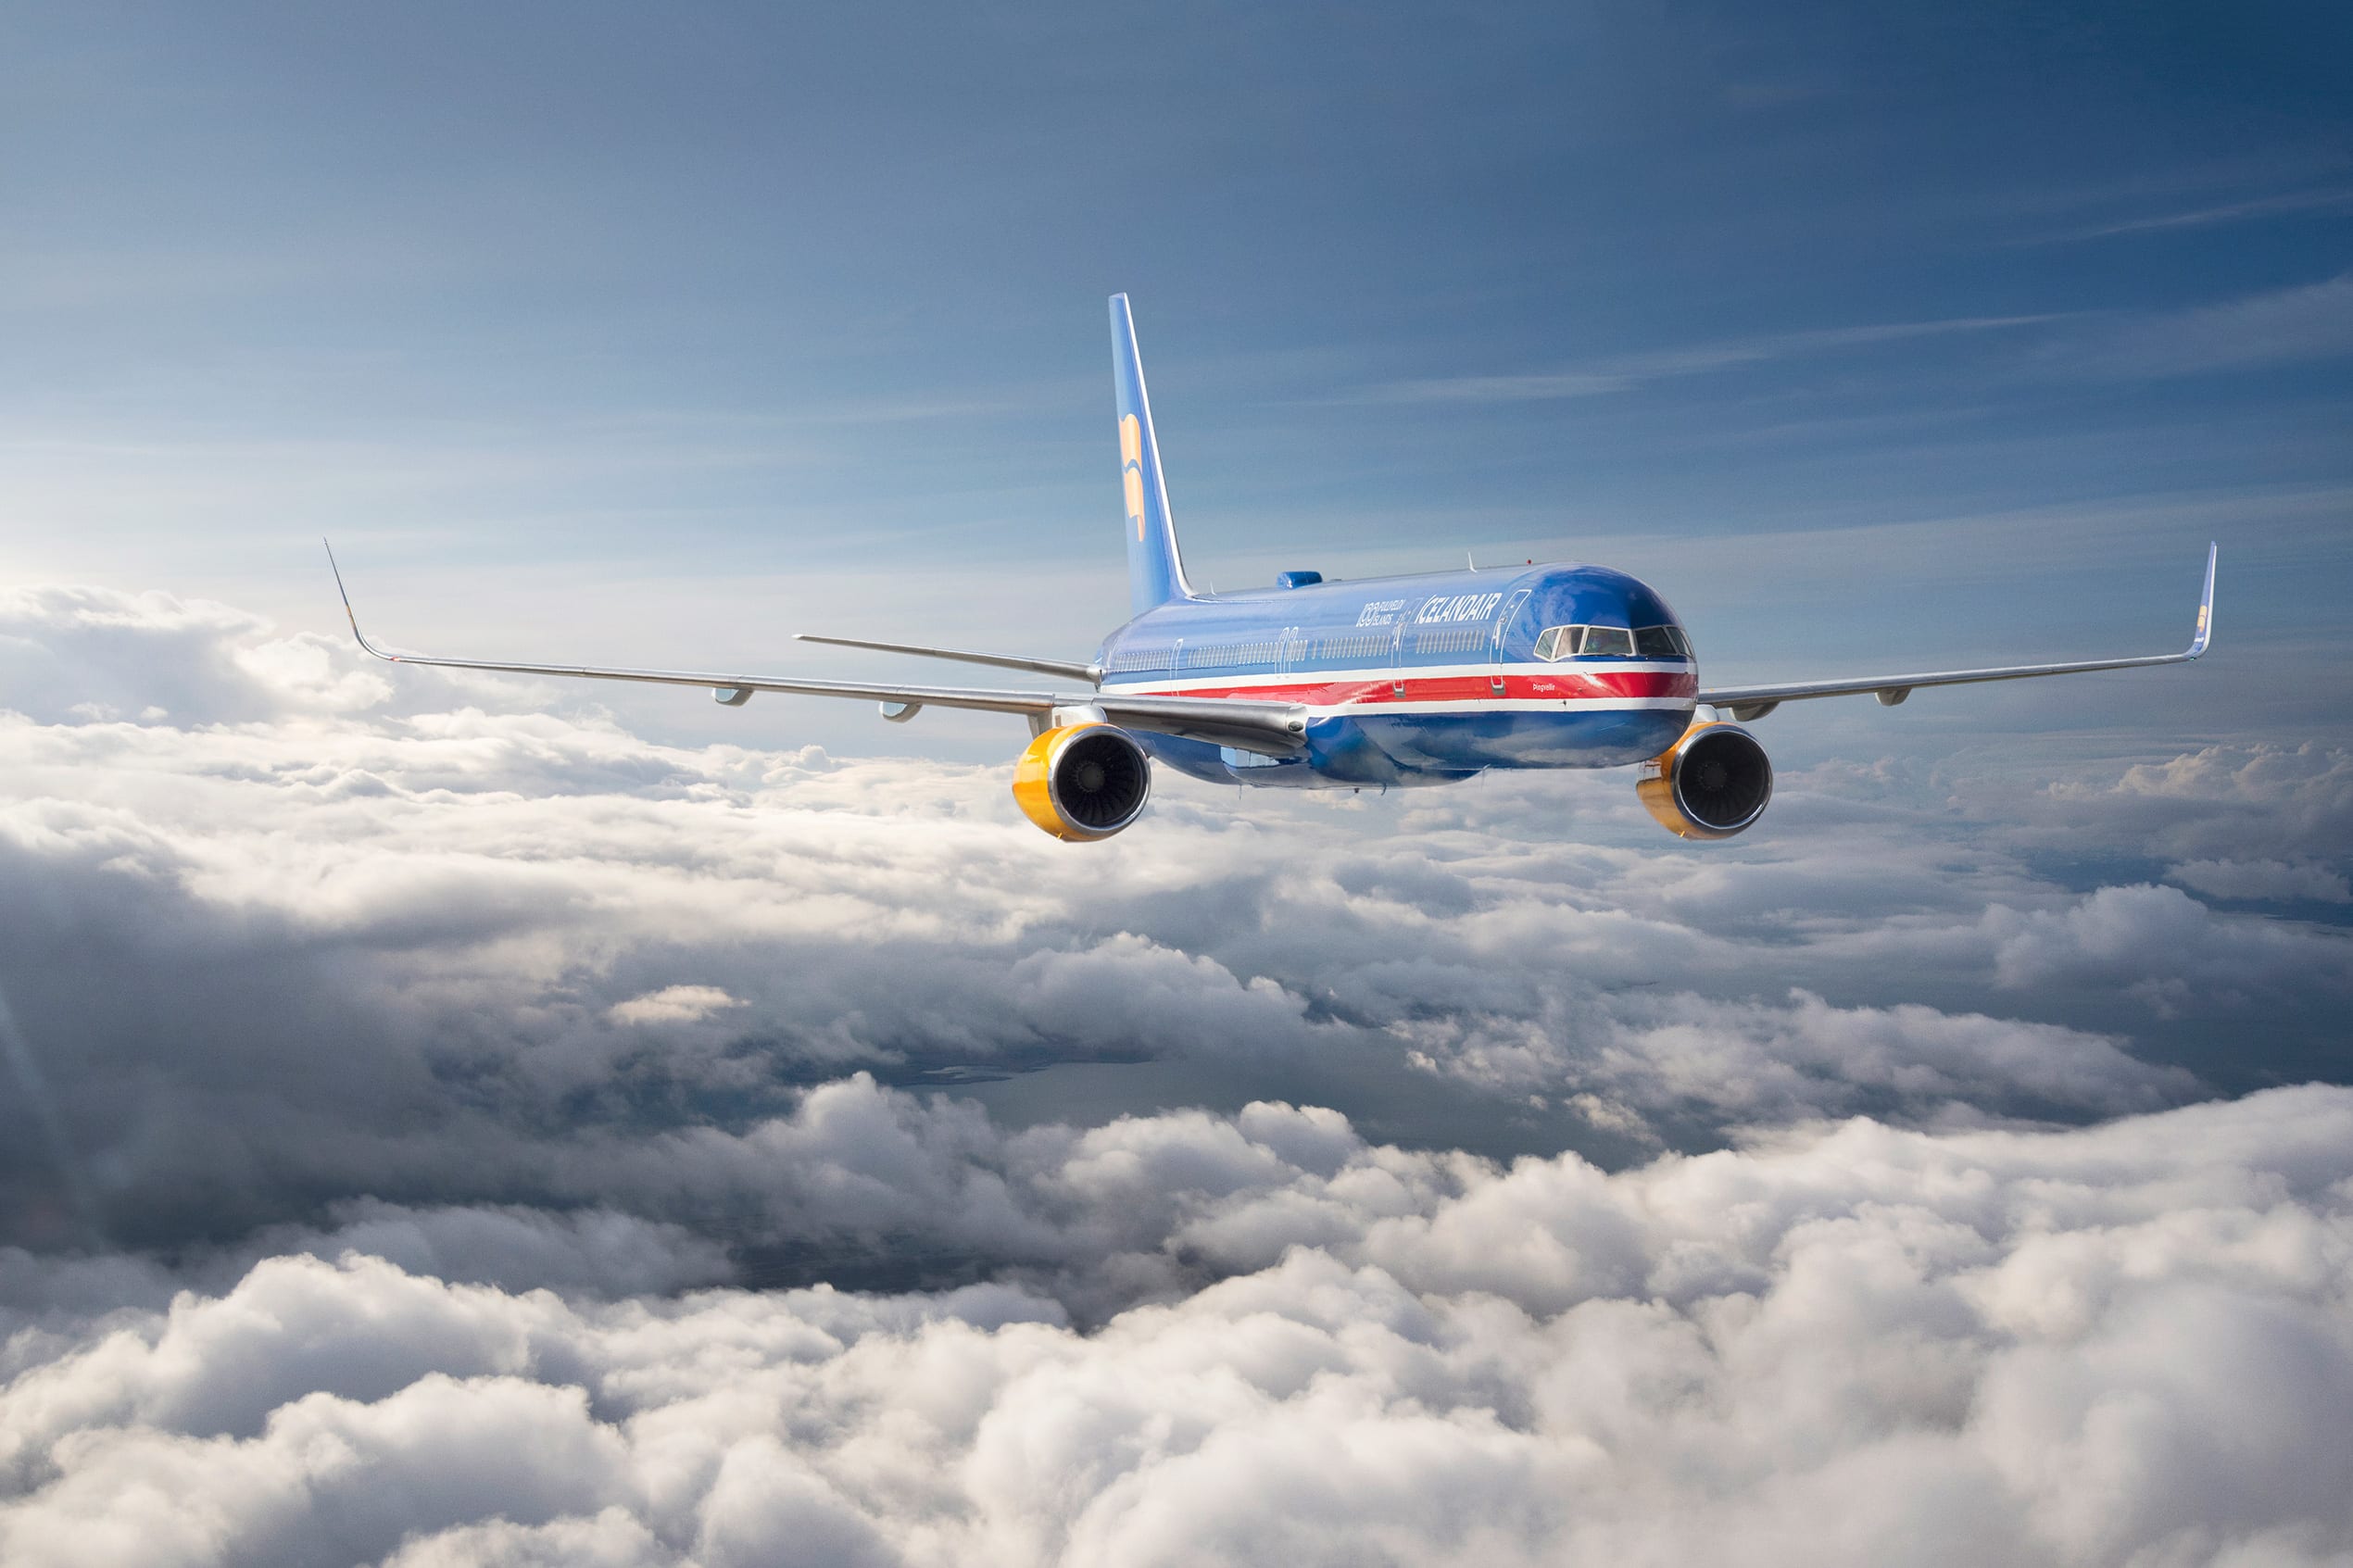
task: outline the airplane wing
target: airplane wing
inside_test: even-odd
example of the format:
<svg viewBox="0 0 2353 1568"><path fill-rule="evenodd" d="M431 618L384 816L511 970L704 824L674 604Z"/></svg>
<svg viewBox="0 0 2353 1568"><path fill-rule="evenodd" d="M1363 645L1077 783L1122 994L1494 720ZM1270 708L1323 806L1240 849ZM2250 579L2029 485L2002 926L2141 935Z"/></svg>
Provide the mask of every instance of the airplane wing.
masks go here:
<svg viewBox="0 0 2353 1568"><path fill-rule="evenodd" d="M1095 665L1063 661L809 633L795 633L796 640L832 646L904 654L1000 667L1053 675L1099 685L1103 672Z"/></svg>
<svg viewBox="0 0 2353 1568"><path fill-rule="evenodd" d="M1782 702L1870 693L1884 706L1896 706L1919 687L2000 681L2183 662L2199 658L2208 648L2212 628L2212 609L2218 546L2210 544L2204 585L2191 642L2184 652L2118 659L1810 682L1705 689L1697 694L1698 703L1730 710L1734 719L1745 721L1768 714Z"/></svg>
<svg viewBox="0 0 2353 1568"><path fill-rule="evenodd" d="M1018 714L1044 723L1059 709L1093 709L1114 724L1274 756L1293 756L1302 746L1307 718L1304 708L1290 703L1029 690L1026 691L775 678L764 676L446 658L390 652L371 642L360 630L330 547L330 560L356 639L365 652L390 662L516 674L709 687L724 706L740 706L759 692L874 700L883 705L886 716L903 720L923 707L952 708Z"/></svg>

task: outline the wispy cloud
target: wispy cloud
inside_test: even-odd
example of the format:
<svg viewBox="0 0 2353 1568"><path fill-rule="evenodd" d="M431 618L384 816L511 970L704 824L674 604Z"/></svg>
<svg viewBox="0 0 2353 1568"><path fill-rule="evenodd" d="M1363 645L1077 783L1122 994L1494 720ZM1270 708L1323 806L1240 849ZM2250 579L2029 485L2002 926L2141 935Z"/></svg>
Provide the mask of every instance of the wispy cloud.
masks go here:
<svg viewBox="0 0 2353 1568"><path fill-rule="evenodd" d="M658 1024L696 1022L726 1010L746 1005L721 987L697 985L675 985L619 1003L608 1010L608 1018L624 1024Z"/></svg>
<svg viewBox="0 0 2353 1568"><path fill-rule="evenodd" d="M2284 193L2259 198L2213 205L2030 236L2008 243L2020 246L2064 244L2132 234L2208 227L2303 214L2353 209L2353 186Z"/></svg>
<svg viewBox="0 0 2353 1568"><path fill-rule="evenodd" d="M2120 324L2113 332L2092 342L2079 364L2092 373L2135 377L2188 375L2329 359L2353 354L2353 272L2344 272L2320 282L2268 291L2179 311L2154 313Z"/></svg>
<svg viewBox="0 0 2353 1568"><path fill-rule="evenodd" d="M2066 320L2061 313L1885 323L1745 337L1608 358L1553 371L1416 379L1376 384L1346 401L1384 404L1504 403L1542 401L1617 394L1658 381L1695 376L1755 364L1840 353L1899 342L2015 330Z"/></svg>

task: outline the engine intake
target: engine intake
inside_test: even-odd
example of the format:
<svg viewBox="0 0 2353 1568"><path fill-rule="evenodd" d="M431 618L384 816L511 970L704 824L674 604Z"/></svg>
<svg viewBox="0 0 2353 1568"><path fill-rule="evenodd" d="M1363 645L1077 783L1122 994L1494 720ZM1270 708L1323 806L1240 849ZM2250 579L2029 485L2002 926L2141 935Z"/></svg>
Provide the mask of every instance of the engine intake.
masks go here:
<svg viewBox="0 0 2353 1568"><path fill-rule="evenodd" d="M1730 723L1709 722L1692 726L1666 753L1642 765L1637 785L1639 798L1655 820L1680 836L1692 839L1718 839L1731 837L1751 826L1765 810L1772 793L1772 769L1762 746L1746 731Z"/></svg>
<svg viewBox="0 0 2353 1568"><path fill-rule="evenodd" d="M1089 722L1050 729L1035 738L1017 762L1012 792L1024 814L1039 828L1067 842L1088 842L1110 837L1131 824L1142 811L1150 794L1150 761L1139 745L1124 731L1106 723Z"/></svg>

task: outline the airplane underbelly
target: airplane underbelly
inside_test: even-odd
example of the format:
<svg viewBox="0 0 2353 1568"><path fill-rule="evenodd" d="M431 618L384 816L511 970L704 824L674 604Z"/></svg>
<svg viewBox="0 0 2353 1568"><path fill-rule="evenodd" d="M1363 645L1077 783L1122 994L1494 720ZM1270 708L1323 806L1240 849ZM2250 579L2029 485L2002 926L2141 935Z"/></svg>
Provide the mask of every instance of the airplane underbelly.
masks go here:
<svg viewBox="0 0 2353 1568"><path fill-rule="evenodd" d="M1522 709L1443 713L1371 715L1353 720L1373 745L1401 767L1452 770L1502 768L1598 768L1632 765L1661 754L1681 734L1691 720L1688 704L1669 708Z"/></svg>
<svg viewBox="0 0 2353 1568"><path fill-rule="evenodd" d="M1689 709L1678 708L1562 710L1515 709L1441 713L1331 714L1310 721L1303 755L1281 759L1175 737L1138 734L1155 759L1194 778L1264 787L1408 787L1456 782L1492 768L1598 768L1636 764L1663 753L1689 725Z"/></svg>

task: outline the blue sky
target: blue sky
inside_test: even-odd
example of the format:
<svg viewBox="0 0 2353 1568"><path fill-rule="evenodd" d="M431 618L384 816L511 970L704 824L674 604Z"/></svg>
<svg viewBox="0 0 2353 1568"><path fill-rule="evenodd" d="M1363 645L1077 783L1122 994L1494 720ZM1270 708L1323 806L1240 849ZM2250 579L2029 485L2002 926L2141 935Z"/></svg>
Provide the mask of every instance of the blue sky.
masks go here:
<svg viewBox="0 0 2353 1568"><path fill-rule="evenodd" d="M1944 15L1871 7L1264 9L405 7L381 11L30 6L11 12L4 206L15 241L0 278L10 574L168 585L321 620L314 537L342 539L375 619L396 640L692 664L848 666L782 643L803 625L1083 648L1117 612L1102 295L1134 295L1180 518L1198 576L1244 583L1295 563L1354 574L1512 554L1603 558L1654 577L1692 621L1716 673L1755 675L2171 644L2203 542L2225 542L2224 627L2233 654L2345 663L2353 295L2353 152L2336 72L2346 23L2323 6ZM733 720L629 696L632 712L711 734ZM835 745L872 728L810 711L786 721ZM2309 701L2280 719L2341 721Z"/></svg>

